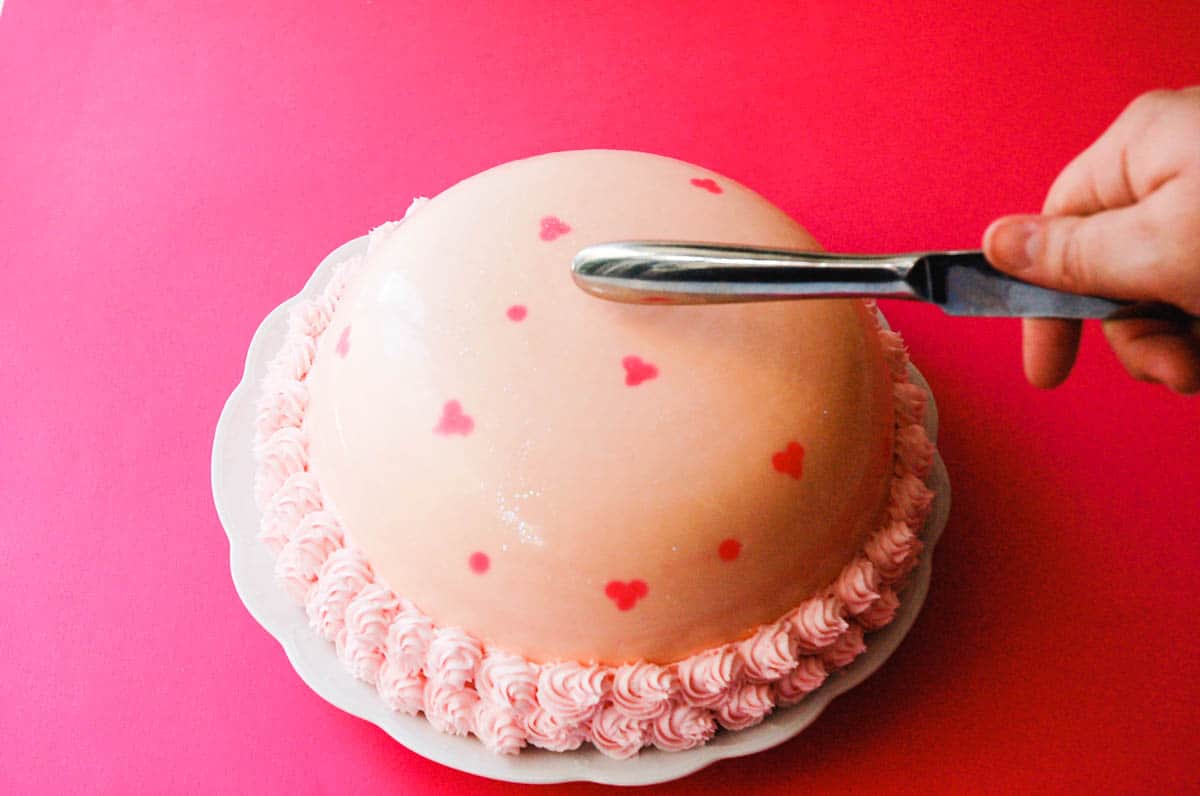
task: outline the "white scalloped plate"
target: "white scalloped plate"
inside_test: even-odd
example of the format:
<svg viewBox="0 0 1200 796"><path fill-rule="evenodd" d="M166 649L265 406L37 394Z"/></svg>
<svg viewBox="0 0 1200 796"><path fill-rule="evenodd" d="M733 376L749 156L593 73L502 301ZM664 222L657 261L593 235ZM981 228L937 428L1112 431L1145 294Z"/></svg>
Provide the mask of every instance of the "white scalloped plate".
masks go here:
<svg viewBox="0 0 1200 796"><path fill-rule="evenodd" d="M447 766L481 776L518 783L550 783L581 780L618 785L642 785L678 779L721 759L751 754L783 743L811 725L833 698L862 682L882 665L909 631L924 601L929 586L932 550L947 521L951 491L943 461L937 456L929 482L936 494L931 515L922 536L926 546L892 623L867 637L868 649L846 670L833 676L798 705L776 711L758 726L737 732L721 732L706 746L683 752L666 752L651 748L628 760L614 760L587 745L574 752L554 753L529 747L516 757L497 756L472 737L454 737L436 731L424 718L401 715L388 710L373 688L346 673L332 646L308 627L306 612L292 603L274 581L272 555L257 538L260 516L253 499L254 463L251 451L257 392L270 358L283 345L289 308L299 300L315 296L328 279L334 265L365 251L366 237L346 242L323 260L300 293L271 312L258 328L250 345L243 377L228 399L217 424L212 461L213 494L217 512L230 540L232 577L239 595L253 617L280 642L297 673L313 690L336 707L375 724L413 752ZM927 426L936 440L937 411L931 399ZM913 369L916 380L928 389L925 379Z"/></svg>

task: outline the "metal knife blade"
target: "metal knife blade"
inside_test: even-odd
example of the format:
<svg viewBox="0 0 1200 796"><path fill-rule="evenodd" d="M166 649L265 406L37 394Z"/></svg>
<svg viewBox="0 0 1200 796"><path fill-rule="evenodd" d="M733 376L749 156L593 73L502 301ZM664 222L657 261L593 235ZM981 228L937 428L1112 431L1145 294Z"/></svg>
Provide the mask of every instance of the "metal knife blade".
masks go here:
<svg viewBox="0 0 1200 796"><path fill-rule="evenodd" d="M911 299L935 304L948 314L958 316L1092 318L1106 318L1129 305L1125 302L1061 292L1019 281L990 267L980 251L930 252L884 255L855 255L707 244L629 241L600 244L582 249L575 258L572 271L576 284L589 293L609 300L648 304L699 304L793 299L811 297L858 297Z"/></svg>

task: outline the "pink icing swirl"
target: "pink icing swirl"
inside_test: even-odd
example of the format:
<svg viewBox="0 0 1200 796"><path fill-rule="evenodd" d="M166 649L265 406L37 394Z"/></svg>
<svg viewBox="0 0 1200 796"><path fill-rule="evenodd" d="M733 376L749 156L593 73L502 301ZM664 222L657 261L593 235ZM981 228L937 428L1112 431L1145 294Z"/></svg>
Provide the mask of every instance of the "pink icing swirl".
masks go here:
<svg viewBox="0 0 1200 796"><path fill-rule="evenodd" d="M788 674L775 683L775 696L778 705L783 706L795 704L802 700L806 695L820 686L825 680L827 676L827 668L819 656L802 656L799 660L797 667Z"/></svg>
<svg viewBox="0 0 1200 796"><path fill-rule="evenodd" d="M727 691L743 677L743 663L735 647L727 645L723 647L706 650L679 662L677 666L681 692L688 704L700 707L714 707L724 701Z"/></svg>
<svg viewBox="0 0 1200 796"><path fill-rule="evenodd" d="M406 608L402 606L389 627L385 644L386 656L390 666L401 672L411 675L419 674L424 667L429 647L434 635L434 625L431 619L410 606Z"/></svg>
<svg viewBox="0 0 1200 796"><path fill-rule="evenodd" d="M865 611L856 618L857 622L861 624L868 631L880 628L890 623L894 617L899 605L899 599L895 591L889 587L884 587L879 598Z"/></svg>
<svg viewBox="0 0 1200 796"><path fill-rule="evenodd" d="M284 427L276 431L258 451L258 465L255 477L255 501L260 510L264 509L289 476L306 470L308 461L307 436L300 428Z"/></svg>
<svg viewBox="0 0 1200 796"><path fill-rule="evenodd" d="M889 368L893 381L898 382L907 381L908 376L907 372L908 358L906 347L900 335L892 331L880 329L879 338L885 361Z"/></svg>
<svg viewBox="0 0 1200 796"><path fill-rule="evenodd" d="M424 671L428 678L448 687L461 689L474 679L476 669L482 657L482 650L480 642L459 628L451 627L435 629L427 651Z"/></svg>
<svg viewBox="0 0 1200 796"><path fill-rule="evenodd" d="M333 312L333 303L327 297L323 296L315 300L298 303L289 314L289 334L293 337L305 337L316 338L320 336L328 326Z"/></svg>
<svg viewBox="0 0 1200 796"><path fill-rule="evenodd" d="M316 586L309 593L305 606L312 626L327 639L334 642L340 652L345 640L345 611L352 599L369 583L373 582L373 572L363 553L356 548L343 548L332 553L321 568Z"/></svg>
<svg viewBox="0 0 1200 796"><path fill-rule="evenodd" d="M287 478L273 496L262 514L259 536L277 555L293 536L304 517L308 514L322 509L322 493L315 477L310 472L294 472Z"/></svg>
<svg viewBox="0 0 1200 796"><path fill-rule="evenodd" d="M452 685L432 679L427 679L425 684L424 705L425 714L430 723L439 731L454 735L467 735L475 730L476 707L479 701L478 695L474 690Z"/></svg>
<svg viewBox="0 0 1200 796"><path fill-rule="evenodd" d="M474 723L476 735L490 751L504 755L516 755L526 744L525 730L521 721L513 710L481 700L477 705Z"/></svg>
<svg viewBox="0 0 1200 796"><path fill-rule="evenodd" d="M343 546L344 540L342 530L335 514L329 511L315 511L305 515L292 537L284 546L276 560L275 574L290 596L299 604L303 604L312 586L316 583L321 567L332 553Z"/></svg>
<svg viewBox="0 0 1200 796"><path fill-rule="evenodd" d="M923 481L931 469L935 450L922 425L913 424L899 428L896 433L895 440L897 455L897 469L899 476L910 473Z"/></svg>
<svg viewBox="0 0 1200 796"><path fill-rule="evenodd" d="M363 261L363 257L357 257L346 261L336 270L322 293L321 298L335 309L344 293L350 279Z"/></svg>
<svg viewBox="0 0 1200 796"><path fill-rule="evenodd" d="M375 227L369 231L366 255L368 257L376 251L409 217L417 212L430 201L427 197L415 197L400 220L388 221Z"/></svg>
<svg viewBox="0 0 1200 796"><path fill-rule="evenodd" d="M834 585L834 596L844 605L849 614L854 615L861 613L878 598L878 575L874 566L868 558L859 556L845 567Z"/></svg>
<svg viewBox="0 0 1200 796"><path fill-rule="evenodd" d="M341 658L353 675L367 682L374 683L385 658L385 647L390 622L399 609L399 601L391 590L377 582L367 584L347 606L345 617L346 637Z"/></svg>
<svg viewBox="0 0 1200 796"><path fill-rule="evenodd" d="M587 737L580 722L567 722L557 718L547 710L539 707L525 718L526 735L528 742L541 748L556 752L570 751L578 748Z"/></svg>
<svg viewBox="0 0 1200 796"><path fill-rule="evenodd" d="M369 258L401 225L402 221L387 221L371 229L368 235L366 255Z"/></svg>
<svg viewBox="0 0 1200 796"><path fill-rule="evenodd" d="M832 597L816 597L810 599L797 608L789 617L799 648L807 652L817 651L832 644L840 634L846 631L848 625L841 615L841 606L837 599Z"/></svg>
<svg viewBox="0 0 1200 796"><path fill-rule="evenodd" d="M391 710L408 715L415 715L424 709L425 678L419 671L415 672L394 664L389 658L384 663L379 672L377 687L385 703Z"/></svg>
<svg viewBox="0 0 1200 796"><path fill-rule="evenodd" d="M541 707L566 724L586 724L595 712L601 700L609 691L612 675L610 669L593 664L587 665L571 661L543 665L538 678L538 701Z"/></svg>
<svg viewBox="0 0 1200 796"><path fill-rule="evenodd" d="M742 659L746 676L751 682L770 682L775 681L792 669L796 664L795 649L788 622L782 621L772 625L763 626L752 636L737 644L738 651Z"/></svg>
<svg viewBox="0 0 1200 796"><path fill-rule="evenodd" d="M475 686L484 701L513 710L519 716L525 716L537 708L537 690L538 674L533 665L520 656L497 650L490 650L483 658L477 670Z"/></svg>
<svg viewBox="0 0 1200 796"><path fill-rule="evenodd" d="M716 718L723 727L730 730L741 730L760 723L774 708L770 685L762 683L750 683L746 682L729 692L729 699L716 708Z"/></svg>
<svg viewBox="0 0 1200 796"><path fill-rule="evenodd" d="M632 718L611 702L606 702L596 713L591 722L590 738L594 746L607 756L618 759L625 759L635 756L646 743L649 737L650 721L646 719L638 719Z"/></svg>
<svg viewBox="0 0 1200 796"><path fill-rule="evenodd" d="M879 530L867 540L864 549L866 555L876 567L882 583L890 585L899 581L916 565L922 544L907 522L894 521Z"/></svg>
<svg viewBox="0 0 1200 796"><path fill-rule="evenodd" d="M892 520L905 522L913 528L921 528L927 516L932 502L933 494L923 481L905 467L898 467L899 472L891 481L891 503L887 514Z"/></svg>
<svg viewBox="0 0 1200 796"><path fill-rule="evenodd" d="M924 420L929 400L928 395L922 387L909 381L894 383L893 392L894 398L893 403L898 427L913 425L921 425Z"/></svg>
<svg viewBox="0 0 1200 796"><path fill-rule="evenodd" d="M847 631L840 636L834 643L820 653L820 657L827 667L833 670L839 669L849 665L859 655L866 650L863 638L863 628L856 623L851 623Z"/></svg>
<svg viewBox="0 0 1200 796"><path fill-rule="evenodd" d="M255 422L255 448L261 448L274 433L282 428L300 428L307 409L309 398L308 388L303 382L283 379L272 379L268 377L264 382L264 393L258 404Z"/></svg>
<svg viewBox="0 0 1200 796"><path fill-rule="evenodd" d="M310 336L289 336L284 345L268 365L268 373L277 378L295 381L302 381L310 371L316 356L316 341Z"/></svg>
<svg viewBox="0 0 1200 796"><path fill-rule="evenodd" d="M682 751L700 746L712 738L716 730L716 723L710 710L700 707L673 701L668 710L652 722L650 733L651 740L656 747L669 751Z"/></svg>
<svg viewBox="0 0 1200 796"><path fill-rule="evenodd" d="M668 709L670 696L678 686L678 677L668 669L649 662L639 662L622 665L616 669L613 679L611 696L614 707L632 719L645 720L657 718Z"/></svg>

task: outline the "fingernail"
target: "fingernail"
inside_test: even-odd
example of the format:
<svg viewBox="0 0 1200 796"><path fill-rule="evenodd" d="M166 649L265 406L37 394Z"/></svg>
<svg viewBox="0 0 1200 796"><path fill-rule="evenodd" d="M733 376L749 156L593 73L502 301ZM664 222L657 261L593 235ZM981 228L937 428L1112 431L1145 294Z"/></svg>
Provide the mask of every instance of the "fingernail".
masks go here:
<svg viewBox="0 0 1200 796"><path fill-rule="evenodd" d="M1036 221L1025 219L1013 219L998 224L992 232L990 244L990 254L997 260L997 264L1011 271L1023 271L1032 267L1040 248L1040 225Z"/></svg>

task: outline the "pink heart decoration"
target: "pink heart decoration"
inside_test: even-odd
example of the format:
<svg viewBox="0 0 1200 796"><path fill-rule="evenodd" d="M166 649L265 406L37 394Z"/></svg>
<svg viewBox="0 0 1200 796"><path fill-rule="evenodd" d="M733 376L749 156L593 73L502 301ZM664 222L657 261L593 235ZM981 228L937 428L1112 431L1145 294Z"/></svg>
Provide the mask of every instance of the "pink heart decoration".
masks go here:
<svg viewBox="0 0 1200 796"><path fill-rule="evenodd" d="M631 610L640 598L644 598L648 593L648 587L645 581L639 579L635 579L628 582L613 580L607 583L605 589L606 596L613 600L619 610L624 611Z"/></svg>
<svg viewBox="0 0 1200 796"><path fill-rule="evenodd" d="M546 216L541 219L539 237L544 241L550 242L566 234L571 231L571 227L555 216Z"/></svg>
<svg viewBox="0 0 1200 796"><path fill-rule="evenodd" d="M640 357L631 355L622 358L622 364L626 372L625 379L625 384L629 386L637 386L645 381L658 377L658 368L651 363L644 361Z"/></svg>
<svg viewBox="0 0 1200 796"><path fill-rule="evenodd" d="M473 430L474 422L470 416L463 413L461 405L457 400L451 400L444 403L442 416L434 429L436 433L448 436L455 434L466 436Z"/></svg>
<svg viewBox="0 0 1200 796"><path fill-rule="evenodd" d="M719 184L714 180L710 178L694 178L689 181L692 185L705 190L713 194L720 194L724 191Z"/></svg>
<svg viewBox="0 0 1200 796"><path fill-rule="evenodd" d="M523 305L512 305L507 309L506 314L509 319L515 322L519 322L525 319L527 315L527 308Z"/></svg>
<svg viewBox="0 0 1200 796"><path fill-rule="evenodd" d="M346 326L340 336L335 347L335 351L339 357L345 358L347 356L349 349L350 326Z"/></svg>

